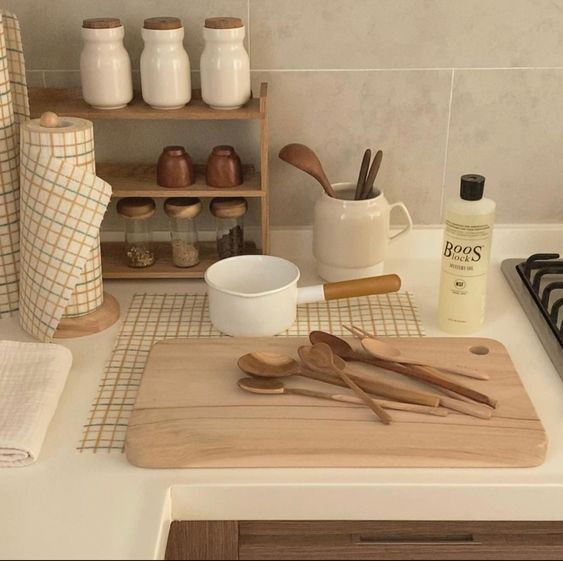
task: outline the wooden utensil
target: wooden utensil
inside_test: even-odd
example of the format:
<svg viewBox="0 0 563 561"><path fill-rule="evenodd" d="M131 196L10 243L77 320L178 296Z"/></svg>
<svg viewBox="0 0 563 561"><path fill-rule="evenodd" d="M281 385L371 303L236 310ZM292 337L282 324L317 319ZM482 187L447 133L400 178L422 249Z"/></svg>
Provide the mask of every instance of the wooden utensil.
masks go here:
<svg viewBox="0 0 563 561"><path fill-rule="evenodd" d="M483 405L472 403L455 398L444 396L440 396L440 403L442 407L471 416L483 419L490 419L492 416L493 410L489 407Z"/></svg>
<svg viewBox="0 0 563 561"><path fill-rule="evenodd" d="M344 394L335 394L302 388L289 387L285 386L279 378L255 378L247 377L238 380L238 386L242 389L251 393L262 394L289 394L359 405L365 405L364 401L356 397ZM436 408L405 403L382 400L374 400L382 407L386 409L399 410L444 417L448 415L448 410L444 408Z"/></svg>
<svg viewBox="0 0 563 561"><path fill-rule="evenodd" d="M430 367L437 370L444 370L450 373L456 374L480 380L488 380L489 376L474 370L464 368L452 365L442 365L438 363L434 363L430 364L412 357L407 356L398 349L388 343L371 336L368 340L374 341L369 343L370 350L369 351L371 355L381 359L399 363L426 367Z"/></svg>
<svg viewBox="0 0 563 561"><path fill-rule="evenodd" d="M300 376L343 387L347 387L346 383L337 375L330 371L316 371L312 369L300 367L297 361L286 355L273 353L254 352L241 356L238 360L238 367L245 373L251 376L268 378L277 377ZM349 376L366 392L393 400L431 407L438 407L440 400L439 396L399 387L389 383L385 383L374 380L363 380L351 372ZM342 360L337 356L334 360Z"/></svg>
<svg viewBox="0 0 563 561"><path fill-rule="evenodd" d="M336 194L331 185L326 175L319 159L313 150L303 144L293 143L285 146L280 150L279 157L283 160L314 177L322 186L329 197L337 198Z"/></svg>
<svg viewBox="0 0 563 561"><path fill-rule="evenodd" d="M368 173L361 195L362 200L370 198L373 186L379 170L382 161L383 153L381 150L378 150L375 156Z"/></svg>
<svg viewBox="0 0 563 561"><path fill-rule="evenodd" d="M247 374L264 378L276 378L287 377L293 375L301 375L301 369L299 364L296 360L289 356L275 353L261 352L253 352L241 356L238 360L238 367Z"/></svg>
<svg viewBox="0 0 563 561"><path fill-rule="evenodd" d="M397 360L389 361L386 359L366 355L353 349L347 341L329 333L321 331L314 331L310 333L309 338L312 344L322 342L329 344L333 352L345 360L350 361L358 361L399 372L401 370L389 367L396 363L425 366L419 361L409 361ZM432 366L449 373L453 373L476 379L485 380L489 379L489 375L470 369L463 369L456 367L440 367ZM367 335L370 338L375 340L375 336ZM353 329L348 329L353 333ZM389 366L384 365L388 362ZM398 349L392 347L395 351Z"/></svg>
<svg viewBox="0 0 563 561"><path fill-rule="evenodd" d="M334 335L320 331L314 331L310 333L309 338L312 344L322 342L328 344L336 355L345 360L354 360L369 364L407 376L418 378L416 372L412 373L410 372L417 367L410 367L397 363L384 361L364 355L359 352L354 350L348 342ZM446 408L470 415L475 417L489 419L492 415L492 410L458 394L451 392L448 397L444 396L439 396L440 404ZM444 392L450 392L443 387L439 389Z"/></svg>
<svg viewBox="0 0 563 561"><path fill-rule="evenodd" d="M390 416L376 403L346 374L344 365L337 361L329 346L323 343L320 343L310 348L306 347L300 347L298 351L301 359L310 368L314 370L328 370L338 375L366 404L384 424L390 424L392 420Z"/></svg>
<svg viewBox="0 0 563 561"><path fill-rule="evenodd" d="M441 372L430 367L417 365L417 367L410 370L407 375L427 382L436 386L446 388L480 403L483 403L491 407L496 408L497 401L482 393L460 384L442 375ZM371 338L363 338L362 345L365 350L373 356L381 360L391 362L396 362L402 364L400 359L394 358L397 356L401 357L402 355L393 354L389 355L386 351L387 344L379 340Z"/></svg>
<svg viewBox="0 0 563 561"><path fill-rule="evenodd" d="M362 194L368 171L370 163L371 157L371 149L366 149L364 153L360 169L355 192L354 200L360 200Z"/></svg>

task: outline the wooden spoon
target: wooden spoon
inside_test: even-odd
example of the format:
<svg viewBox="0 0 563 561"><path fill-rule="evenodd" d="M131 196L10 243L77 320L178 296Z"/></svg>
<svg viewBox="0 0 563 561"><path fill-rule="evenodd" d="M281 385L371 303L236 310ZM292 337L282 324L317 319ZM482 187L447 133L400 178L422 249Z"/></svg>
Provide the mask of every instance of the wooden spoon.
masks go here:
<svg viewBox="0 0 563 561"><path fill-rule="evenodd" d="M427 367L431 367L435 369L441 370L471 378L482 380L488 380L489 376L476 370L447 365L442 365L434 363L430 364L412 357L407 356L399 349L388 343L376 338L371 337L365 340L366 344L362 339L362 344L367 351L373 356L380 359L405 364Z"/></svg>
<svg viewBox="0 0 563 561"><path fill-rule="evenodd" d="M364 153L357 182L354 198L354 200L360 200L368 172L371 156L371 149L366 149Z"/></svg>
<svg viewBox="0 0 563 561"><path fill-rule="evenodd" d="M254 352L241 356L238 361L238 367L246 374L251 376L268 378L277 377L301 376L333 385L348 387L339 375L334 374L331 370L321 371L303 368L290 356L264 352ZM364 380L359 378L351 373L350 375L354 380L364 391L393 400L437 408L440 402L439 396L403 388L395 385L374 380ZM344 365L344 361L335 356L338 360Z"/></svg>
<svg viewBox="0 0 563 561"><path fill-rule="evenodd" d="M455 392L478 402L483 403L491 407L496 408L497 401L484 394L466 386L462 385L443 376L441 372L431 367L417 363L415 369L410 370L408 375ZM373 356L382 360L402 364L410 364L407 362L403 362L404 357L400 351L391 345L377 339L369 338L365 338L362 341L363 348Z"/></svg>
<svg viewBox="0 0 563 561"><path fill-rule="evenodd" d="M366 199L370 198L372 191L373 186L379 170L382 161L383 153L381 150L378 150L375 156L366 179L361 195L361 199Z"/></svg>
<svg viewBox="0 0 563 561"><path fill-rule="evenodd" d="M352 348L348 342L334 335L320 331L314 331L310 333L309 338L312 344L321 342L329 344L334 353L345 360L350 360L359 361L402 374L409 377L420 379L416 372L411 372L408 366L404 366L398 363L382 361L382 360L366 356ZM448 397L440 396L440 404L445 407L468 415L487 419L491 417L492 413L490 408L478 404L460 395L457 395L451 392ZM450 392L445 388L441 387L440 390L446 392ZM466 399L471 403L459 401Z"/></svg>
<svg viewBox="0 0 563 561"><path fill-rule="evenodd" d="M335 394L302 388L286 387L279 378L273 378L269 379L265 378L242 378L238 380L238 386L242 389L249 392L259 394L288 394L297 395L359 405L365 405L363 401L356 397L343 394ZM382 400L377 400L377 402L382 408L407 411L444 417L448 415L447 409L429 407L411 404Z"/></svg>
<svg viewBox="0 0 563 561"><path fill-rule="evenodd" d="M325 173L321 163L314 151L305 145L296 143L286 145L282 148L279 154L280 159L281 159L314 177L322 186L325 191L330 197L337 198L336 194L331 185Z"/></svg>
<svg viewBox="0 0 563 561"><path fill-rule="evenodd" d="M317 370L331 370L341 378L375 414L384 424L390 424L392 420L390 416L361 389L345 372L345 365L334 359L336 358L329 346L323 343L319 343L310 347L300 347L299 351L299 356L308 367Z"/></svg>
<svg viewBox="0 0 563 561"><path fill-rule="evenodd" d="M358 361L403 373L401 369L390 368L389 364L394 364L398 363L408 365L427 366L413 359L403 360L403 358L390 360L390 358L384 358L380 353L376 358L376 353L372 353L368 356L356 350L345 340L329 333L321 331L311 331L309 338L312 344L320 342L327 343L335 354L348 361ZM488 375L474 370L457 368L453 369L449 367L436 367L434 364L433 367L451 373L457 374L476 379L485 380L489 379ZM385 344L396 352L400 352L389 344L380 341L380 343ZM369 338L377 340L373 337Z"/></svg>
<svg viewBox="0 0 563 561"><path fill-rule="evenodd" d="M267 378L277 378L286 377L294 375L301 375L301 369L299 364L296 360L289 356L281 354L265 352L254 352L243 355L239 358L238 363L239 368L244 372L252 376Z"/></svg>

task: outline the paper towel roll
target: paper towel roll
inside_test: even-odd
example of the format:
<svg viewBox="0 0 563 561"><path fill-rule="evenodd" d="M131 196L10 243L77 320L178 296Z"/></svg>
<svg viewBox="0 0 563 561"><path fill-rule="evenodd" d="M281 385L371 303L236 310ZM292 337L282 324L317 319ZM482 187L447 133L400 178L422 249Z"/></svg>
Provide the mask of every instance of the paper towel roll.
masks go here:
<svg viewBox="0 0 563 561"><path fill-rule="evenodd" d="M19 123L29 118L29 105L27 92L25 68L19 24L17 18L12 14L1 11L0 16L0 194L0 317L10 315L18 309L19 297L19 283L18 279L20 254L19 233Z"/></svg>
<svg viewBox="0 0 563 561"><path fill-rule="evenodd" d="M20 171L21 193L21 229L20 320L23 328L29 333L41 340L51 340L62 316L75 317L94 312L103 302L99 229L111 195L111 187L95 175L95 155L92 123L85 119L67 117L61 118L56 128L43 127L37 118L24 123L21 128L21 154Z"/></svg>

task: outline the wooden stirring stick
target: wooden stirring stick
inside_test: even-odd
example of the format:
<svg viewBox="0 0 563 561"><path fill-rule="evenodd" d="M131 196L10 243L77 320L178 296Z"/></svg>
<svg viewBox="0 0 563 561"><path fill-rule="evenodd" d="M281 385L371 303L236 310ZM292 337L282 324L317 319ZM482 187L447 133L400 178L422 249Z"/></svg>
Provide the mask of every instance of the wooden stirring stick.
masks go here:
<svg viewBox="0 0 563 561"><path fill-rule="evenodd" d="M296 395L352 404L365 406L365 403L360 399L354 396L343 394L336 394L303 388L289 387L284 384L281 380L273 378L267 379L262 379L247 377L239 379L238 386L242 389L251 393L272 395L287 394ZM378 404L385 409L389 409L413 412L443 417L448 415L448 410L444 408L436 408L405 403L396 402L384 400L373 400Z"/></svg>
<svg viewBox="0 0 563 561"><path fill-rule="evenodd" d="M375 414L384 424L390 424L393 418L387 413L376 403L346 374L343 368L339 368L335 363L333 354L329 346L322 343L309 347L300 347L298 351L300 357L306 365L313 370L331 371L339 376Z"/></svg>

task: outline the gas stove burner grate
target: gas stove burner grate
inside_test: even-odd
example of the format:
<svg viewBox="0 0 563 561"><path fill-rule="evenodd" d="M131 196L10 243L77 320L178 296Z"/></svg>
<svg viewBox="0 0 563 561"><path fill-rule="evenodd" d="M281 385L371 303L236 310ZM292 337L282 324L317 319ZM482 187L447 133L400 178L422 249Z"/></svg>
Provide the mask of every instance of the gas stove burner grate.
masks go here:
<svg viewBox="0 0 563 561"><path fill-rule="evenodd" d="M518 272L541 312L559 342L560 346L563 347L563 319L559 322L560 311L563 307L563 297L558 298L553 301L552 295L563 288L563 261L558 253L539 253L531 256L524 262L516 266ZM553 276L557 280L548 280ZM542 283L542 278L548 282Z"/></svg>
<svg viewBox="0 0 563 561"><path fill-rule="evenodd" d="M563 379L563 261L558 253L537 253L526 259L509 259L502 262L502 270L506 278L559 374Z"/></svg>

